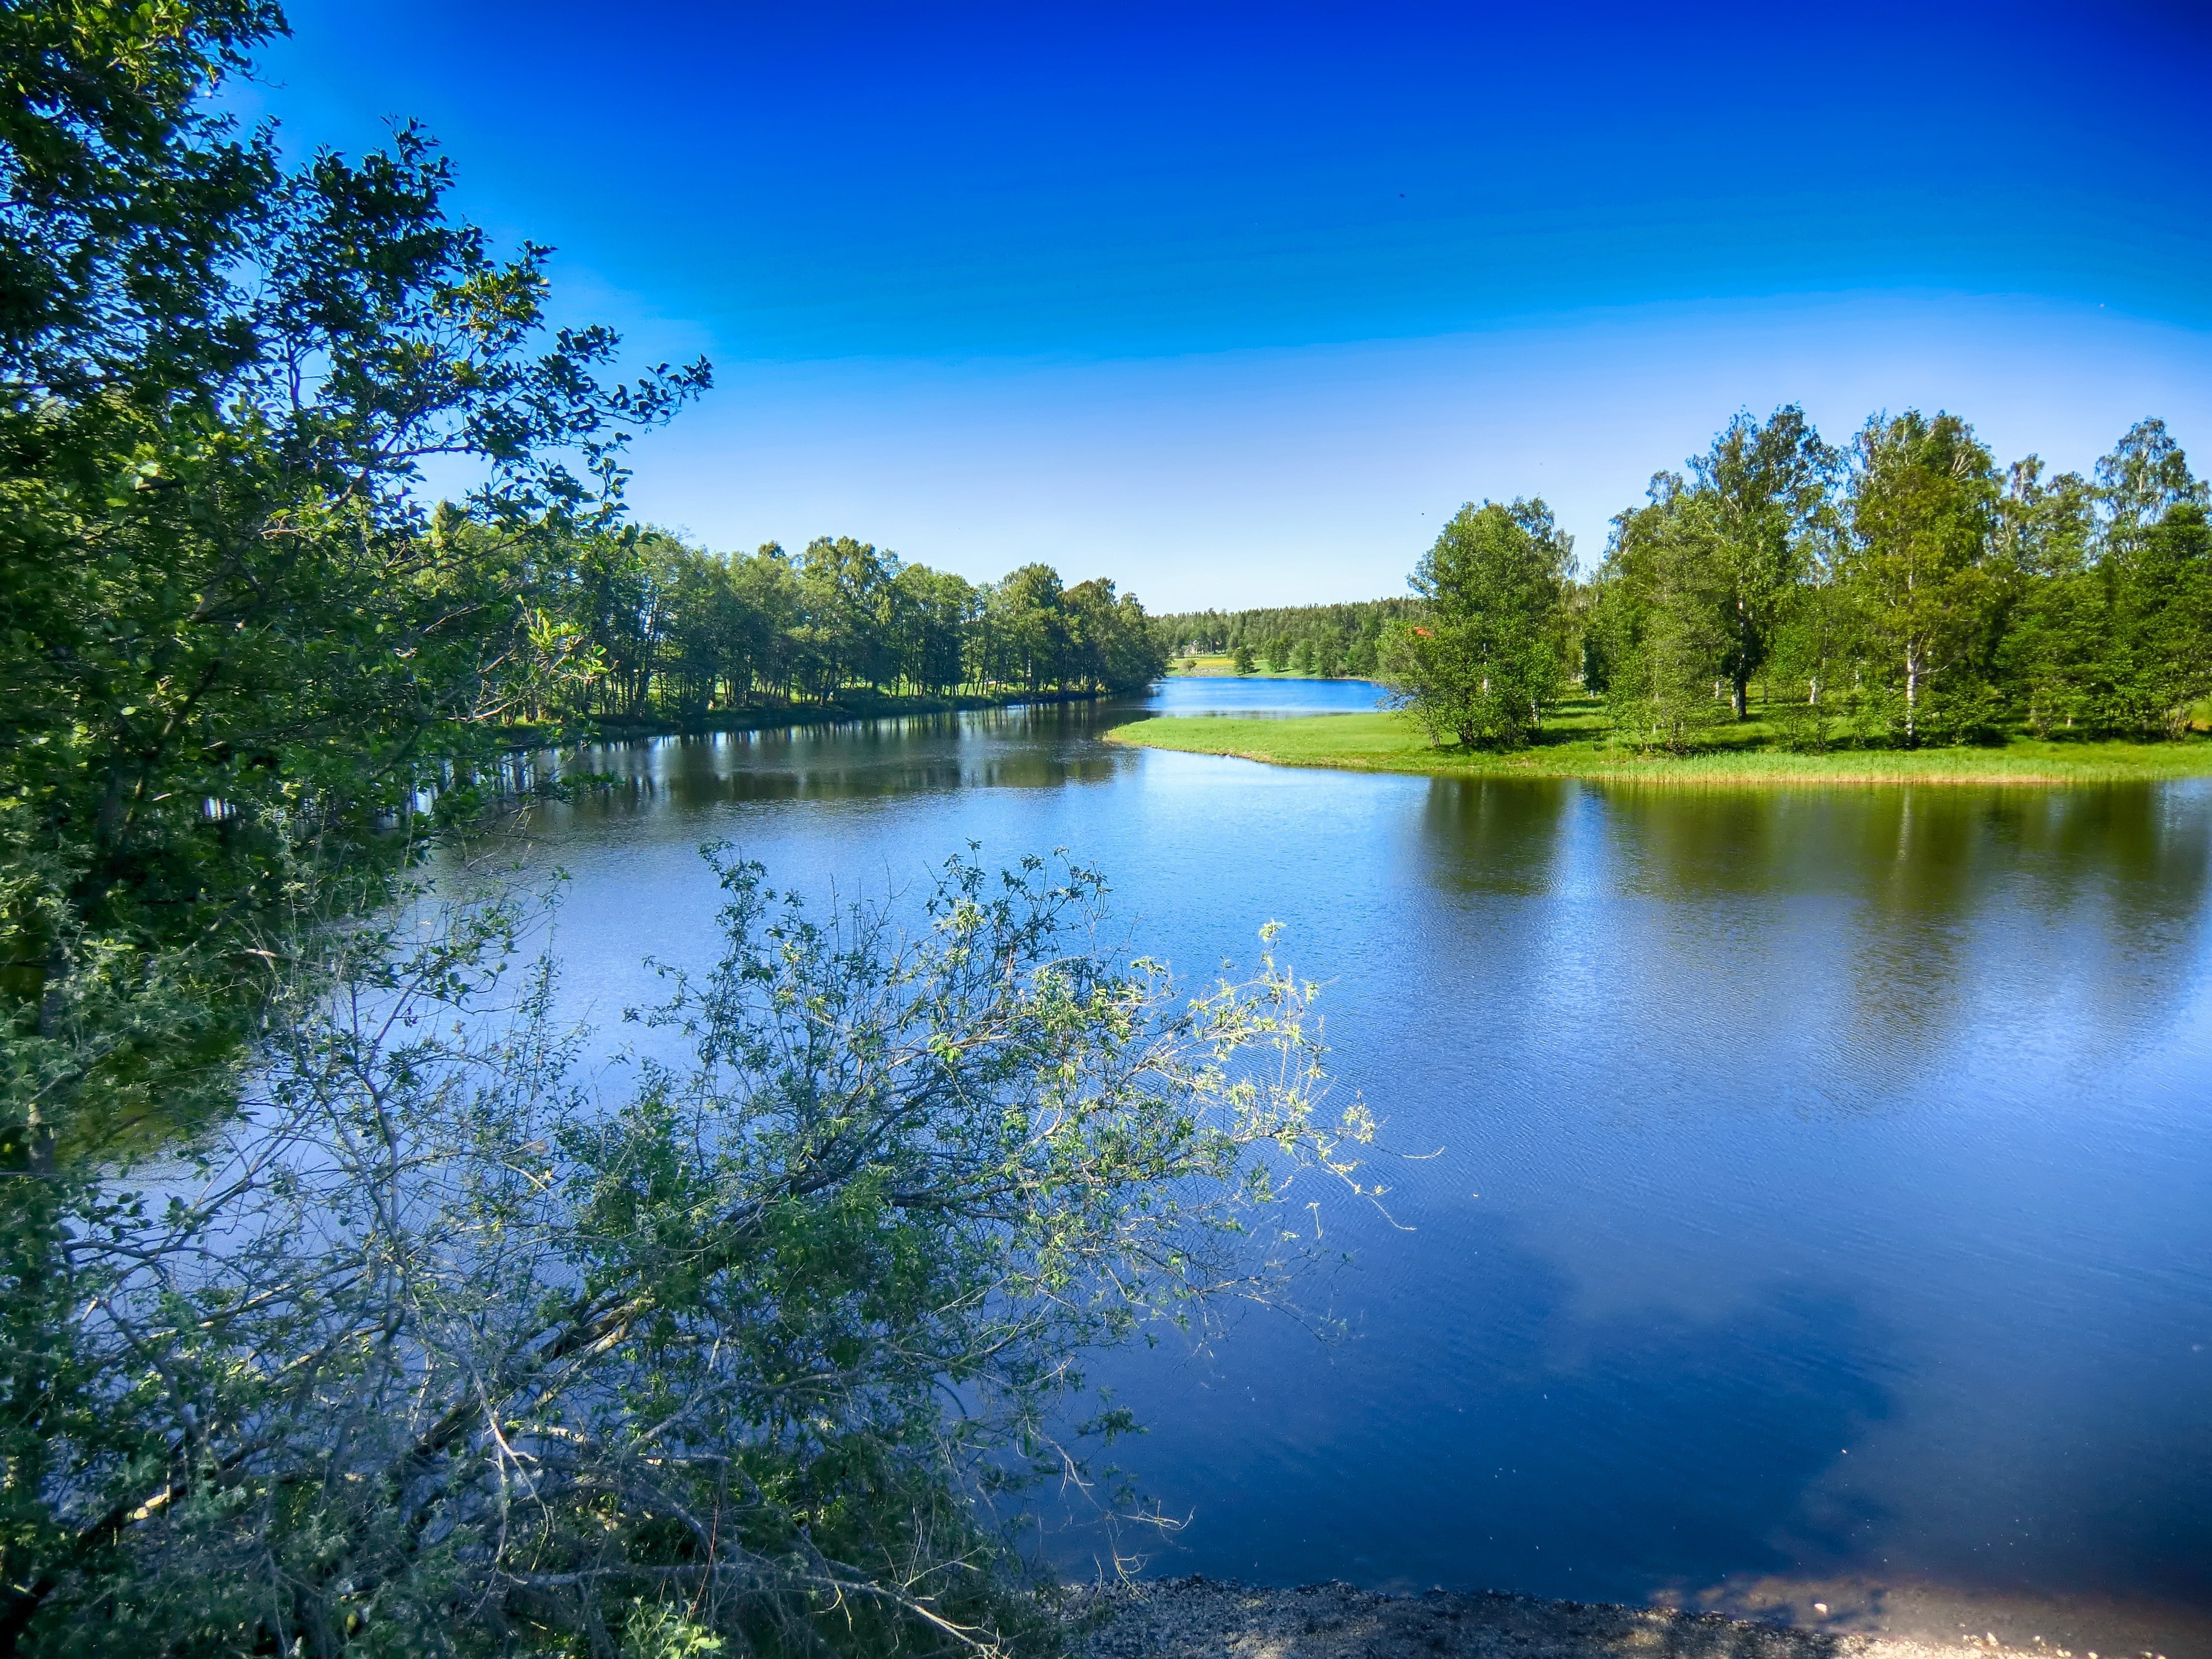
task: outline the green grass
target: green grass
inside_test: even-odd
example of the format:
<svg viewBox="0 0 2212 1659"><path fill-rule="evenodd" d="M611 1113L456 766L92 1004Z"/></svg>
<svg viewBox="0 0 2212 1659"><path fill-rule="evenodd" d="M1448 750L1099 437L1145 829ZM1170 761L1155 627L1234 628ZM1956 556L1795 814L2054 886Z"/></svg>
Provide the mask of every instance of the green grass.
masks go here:
<svg viewBox="0 0 2212 1659"><path fill-rule="evenodd" d="M1683 756L1648 756L1609 744L1599 711L1587 704L1564 709L1530 749L1507 754L1432 746L1412 718L1392 713L1322 715L1276 720L1194 717L1150 719L1109 732L1111 741L1177 751L1237 757L1274 764L1440 775L1607 779L1666 785L1768 786L1903 783L2058 785L2155 780L2212 775L2212 740L2197 735L2173 743L2044 740L2021 735L2002 745L1911 750L1839 747L1820 754L1791 752L1778 745L1771 728L1755 720L1729 729L1700 751Z"/></svg>

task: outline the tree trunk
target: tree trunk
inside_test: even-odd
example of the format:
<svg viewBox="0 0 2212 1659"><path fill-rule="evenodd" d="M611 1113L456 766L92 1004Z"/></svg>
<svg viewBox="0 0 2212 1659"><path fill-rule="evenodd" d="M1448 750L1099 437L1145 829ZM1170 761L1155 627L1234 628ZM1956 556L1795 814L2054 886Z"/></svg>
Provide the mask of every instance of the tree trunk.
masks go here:
<svg viewBox="0 0 2212 1659"><path fill-rule="evenodd" d="M1905 655L1905 697L1906 706L1905 726L1907 748L1917 746L1917 706L1921 672L1920 654L1917 647L1908 645Z"/></svg>

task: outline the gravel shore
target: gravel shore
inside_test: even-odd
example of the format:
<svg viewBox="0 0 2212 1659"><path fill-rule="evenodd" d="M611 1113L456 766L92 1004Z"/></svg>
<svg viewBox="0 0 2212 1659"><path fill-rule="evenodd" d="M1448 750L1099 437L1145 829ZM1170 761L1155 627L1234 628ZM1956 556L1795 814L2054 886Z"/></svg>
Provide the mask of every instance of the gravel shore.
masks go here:
<svg viewBox="0 0 2212 1659"><path fill-rule="evenodd" d="M2005 1655L2056 1659L2065 1650L2051 1644L2014 1648L1984 1636L1948 1642L1779 1626L1708 1613L1551 1601L1508 1594L1387 1595L1335 1583L1291 1589L1261 1589L1224 1581L1190 1577L1103 1586L1078 1593L1099 1620L1083 1648L1082 1659L1989 1659Z"/></svg>

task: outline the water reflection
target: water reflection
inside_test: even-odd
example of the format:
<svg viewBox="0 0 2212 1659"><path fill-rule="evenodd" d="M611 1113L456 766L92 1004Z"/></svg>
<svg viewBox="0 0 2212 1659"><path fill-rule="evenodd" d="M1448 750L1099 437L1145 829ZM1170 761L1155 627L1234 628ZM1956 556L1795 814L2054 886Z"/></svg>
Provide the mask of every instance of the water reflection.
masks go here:
<svg viewBox="0 0 2212 1659"><path fill-rule="evenodd" d="M1129 710L1079 707L658 744L585 757L626 784L548 817L551 851L576 877L561 926L577 995L605 1014L653 991L630 963L703 951L713 889L690 848L726 835L788 884L901 885L973 839L1000 857L1060 845L1111 872L1138 937L1188 968L1250 955L1251 927L1278 917L1300 966L1324 974L1338 1073L1382 1110L1397 1146L1442 1155L1392 1169L1394 1227L1358 1210L1330 1221L1355 1265L1316 1290L1355 1334L1328 1349L1288 1322L1251 1317L1212 1353L1134 1355L1100 1370L1152 1426L1124 1458L1146 1487L1194 1521L1158 1565L1290 1582L1445 1583L1610 1598L1809 1574L2159 1599L2212 1613L2212 969L2205 930L2212 796L2203 785L2087 790L1711 790L1340 775L1113 747L1098 738ZM2160 1650L2181 1659L2195 1638L2168 1620Z"/></svg>
<svg viewBox="0 0 2212 1659"><path fill-rule="evenodd" d="M570 770L600 774L617 781L611 787L586 798L579 811L583 819L630 817L658 800L681 812L699 813L726 803L853 802L973 788L1045 789L1108 779L1135 762L1129 751L1085 740L1132 717L1127 710L1087 704L921 717L849 725L717 733L582 748L565 763Z"/></svg>
<svg viewBox="0 0 2212 1659"><path fill-rule="evenodd" d="M1826 1107L1880 1107L1994 1021L2028 1042L2101 1056L2162 1028L2197 989L2188 969L2202 947L2212 853L2212 815L2177 789L1710 791L1492 780L1437 780L1428 787L1422 817L1428 875L1462 916L1429 975L1463 980L1507 974L1483 1000L1503 1006L1556 1006L1580 985L1577 1013L1636 1026L1656 1054L1693 1059L1753 1030L1794 1051L1797 1063L1769 1070L1777 1096ZM1458 945L1498 920L1464 901L1476 893L1539 900L1543 934L1476 963Z"/></svg>

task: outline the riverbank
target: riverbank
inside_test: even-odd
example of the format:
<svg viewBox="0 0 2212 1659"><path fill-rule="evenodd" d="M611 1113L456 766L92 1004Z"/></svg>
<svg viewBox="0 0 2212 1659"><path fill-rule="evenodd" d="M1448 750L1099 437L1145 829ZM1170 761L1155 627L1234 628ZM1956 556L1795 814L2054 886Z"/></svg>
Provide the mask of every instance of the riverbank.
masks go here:
<svg viewBox="0 0 2212 1659"><path fill-rule="evenodd" d="M1079 1650L1083 1659L1959 1659L1971 1654L1981 1658L2095 1659L2084 1642L2097 1642L2108 1659L2143 1652L2148 1659L2189 1659L2187 1649L2142 1648L2149 1635L2117 1620L2100 1636L2095 1624L2004 1637L1948 1619L1940 1626L1910 1619L1898 1627L1822 1601L1749 1620L1712 1612L1547 1601L1517 1595L1432 1592L1416 1597L1370 1593L1341 1583L1277 1589L1200 1577L1117 1584L1078 1591L1078 1602L1097 1614L1098 1623Z"/></svg>
<svg viewBox="0 0 2212 1659"><path fill-rule="evenodd" d="M1645 755L1612 744L1595 718L1559 724L1527 750L1506 753L1433 747L1417 724L1403 714L1381 712L1267 719L1196 716L1145 720L1109 731L1107 740L1145 747L1243 758L1276 765L1433 775L1593 779L1663 785L1765 787L1911 783L2054 785L2154 781L2212 775L2212 739L2196 735L2167 744L2014 738L2007 744L1913 750L1839 748L1822 753L1799 753L1766 745L1771 739L1755 725L1689 756Z"/></svg>
<svg viewBox="0 0 2212 1659"><path fill-rule="evenodd" d="M728 732L768 730L1018 707L1095 702L1109 694L1096 691L1009 690L944 696L876 696L853 690L829 702L750 706L680 717L600 715L583 718L561 726L520 723L502 729L505 746L514 750L565 747L578 744L631 741L665 736L692 736Z"/></svg>

